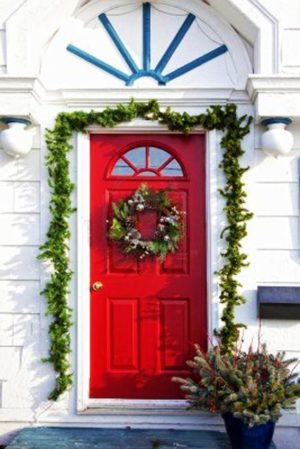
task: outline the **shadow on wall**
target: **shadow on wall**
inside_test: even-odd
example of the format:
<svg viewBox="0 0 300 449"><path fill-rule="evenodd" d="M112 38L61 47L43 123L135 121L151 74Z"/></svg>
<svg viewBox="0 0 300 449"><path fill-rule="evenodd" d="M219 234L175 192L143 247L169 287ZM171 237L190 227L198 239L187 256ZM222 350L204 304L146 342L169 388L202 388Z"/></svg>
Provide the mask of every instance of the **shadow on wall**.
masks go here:
<svg viewBox="0 0 300 449"><path fill-rule="evenodd" d="M40 185L40 153L36 148L27 156L18 160L10 157L0 149L0 247L0 344L0 385L1 389L0 406L7 421L34 421L38 407L46 400L47 396L53 385L54 373L50 366L41 362L41 358L47 356L49 340L48 335L48 321L44 317L45 303L40 295L40 266L36 258L40 241L39 197ZM0 442L5 441L9 434L0 438Z"/></svg>

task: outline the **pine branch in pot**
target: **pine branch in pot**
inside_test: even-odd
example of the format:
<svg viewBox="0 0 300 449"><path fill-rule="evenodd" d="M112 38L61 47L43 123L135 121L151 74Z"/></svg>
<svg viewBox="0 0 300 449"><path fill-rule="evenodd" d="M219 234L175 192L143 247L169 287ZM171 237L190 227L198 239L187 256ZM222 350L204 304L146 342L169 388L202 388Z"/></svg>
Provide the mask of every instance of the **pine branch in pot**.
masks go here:
<svg viewBox="0 0 300 449"><path fill-rule="evenodd" d="M295 383L296 374L290 367L296 363L296 359L285 360L285 353L279 353L275 355L269 354L265 345L261 345L255 350L250 346L247 351L242 350L238 345L233 353L224 354L224 349L221 344L211 348L205 354L196 344L196 354L193 360L186 362L194 374L189 378L173 378L173 381L180 383L183 391L190 404L190 408L203 410L221 414L233 449L266 449L270 447L276 421L280 418L282 409L290 409L300 396L300 385Z"/></svg>

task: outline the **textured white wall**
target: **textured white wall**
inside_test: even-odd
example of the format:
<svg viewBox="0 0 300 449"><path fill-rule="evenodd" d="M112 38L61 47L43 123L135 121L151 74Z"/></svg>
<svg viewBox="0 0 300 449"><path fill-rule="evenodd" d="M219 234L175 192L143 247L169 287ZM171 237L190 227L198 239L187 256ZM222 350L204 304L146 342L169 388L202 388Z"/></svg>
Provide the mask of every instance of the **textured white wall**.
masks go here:
<svg viewBox="0 0 300 449"><path fill-rule="evenodd" d="M18 160L10 158L1 148L0 153L0 297L0 382L1 386L0 419L3 415L4 410L14 411L15 419L26 414L32 418L30 408L32 404L33 394L28 385L32 382L32 367L40 357L38 349L40 328L40 282L39 265L36 258L40 241L40 218L39 214L40 196L40 167L39 134L35 140L34 150L26 157Z"/></svg>
<svg viewBox="0 0 300 449"><path fill-rule="evenodd" d="M300 155L300 130L298 125L291 125L290 129L295 138L294 148L288 157L271 158L266 156L261 149L260 138L262 131L262 127L256 127L255 134L255 149L250 160L250 170L245 177L247 182L249 207L255 214L248 227L249 233L245 243L245 247L250 256L251 265L241 277L245 286L249 285L249 289L246 293L250 301L239 309L238 317L249 324L249 333L248 340L250 340L250 332L255 338L258 334L257 324L256 291L256 285L293 286L300 286L300 248L299 231L300 227L299 206L299 176L298 167ZM266 340L271 351L285 350L292 356L300 357L300 320L262 320L261 325L262 340Z"/></svg>

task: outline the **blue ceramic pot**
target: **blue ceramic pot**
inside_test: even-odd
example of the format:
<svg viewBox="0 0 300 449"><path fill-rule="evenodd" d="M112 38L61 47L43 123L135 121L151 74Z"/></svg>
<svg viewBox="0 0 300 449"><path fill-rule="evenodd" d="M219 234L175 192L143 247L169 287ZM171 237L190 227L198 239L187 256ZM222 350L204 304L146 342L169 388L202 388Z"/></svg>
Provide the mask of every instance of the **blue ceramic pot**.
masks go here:
<svg viewBox="0 0 300 449"><path fill-rule="evenodd" d="M231 413L226 413L222 415L224 420L226 429L229 438L233 449L269 449L271 444L275 426L274 422L270 421L265 424L258 425L251 428L244 424L244 422L238 418L234 417Z"/></svg>

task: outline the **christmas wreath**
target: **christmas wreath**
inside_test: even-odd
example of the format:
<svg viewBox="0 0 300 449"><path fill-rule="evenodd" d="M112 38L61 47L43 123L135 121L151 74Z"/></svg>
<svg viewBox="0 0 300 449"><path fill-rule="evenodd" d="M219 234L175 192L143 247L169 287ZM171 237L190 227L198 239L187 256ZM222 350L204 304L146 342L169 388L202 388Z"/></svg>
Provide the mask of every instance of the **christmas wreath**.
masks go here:
<svg viewBox="0 0 300 449"><path fill-rule="evenodd" d="M149 256L158 256L162 263L169 252L173 253L177 250L183 234L183 225L182 216L185 212L180 212L170 198L166 190L154 191L147 184L143 184L129 198L121 200L112 204L114 214L111 221L109 232L110 239L117 241L125 254L133 254L142 259ZM143 240L142 235L138 228L138 214L148 210L152 210L157 211L158 215L157 226L152 240Z"/></svg>

